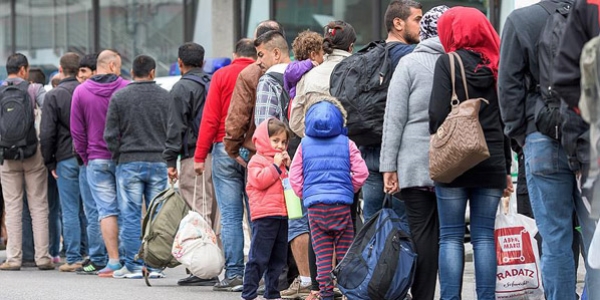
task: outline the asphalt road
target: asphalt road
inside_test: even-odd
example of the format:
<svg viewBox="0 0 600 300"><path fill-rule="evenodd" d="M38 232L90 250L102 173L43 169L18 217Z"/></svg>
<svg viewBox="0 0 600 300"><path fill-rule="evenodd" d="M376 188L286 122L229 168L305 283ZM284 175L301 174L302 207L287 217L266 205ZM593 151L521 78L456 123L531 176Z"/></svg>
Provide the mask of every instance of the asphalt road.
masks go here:
<svg viewBox="0 0 600 300"><path fill-rule="evenodd" d="M19 271L0 271L0 300L70 300L91 299L100 300L104 299L119 300L187 299L202 300L228 300L241 299L240 293L228 292L214 292L211 287L185 287L177 286L177 280L186 276L184 267L180 267L165 270L166 278L151 280L153 287L147 287L142 279L123 279L101 278L96 276L80 275L73 273L62 273L57 270L51 271L40 271L36 268L23 268ZM475 300L475 284L473 272L473 263L467 258L464 276L463 293L463 300ZM578 292L582 290L585 271L582 260L580 260L578 275ZM0 262L6 258L5 251L0 251ZM465 244L468 256L471 251L471 244ZM439 283L435 296L439 298Z"/></svg>

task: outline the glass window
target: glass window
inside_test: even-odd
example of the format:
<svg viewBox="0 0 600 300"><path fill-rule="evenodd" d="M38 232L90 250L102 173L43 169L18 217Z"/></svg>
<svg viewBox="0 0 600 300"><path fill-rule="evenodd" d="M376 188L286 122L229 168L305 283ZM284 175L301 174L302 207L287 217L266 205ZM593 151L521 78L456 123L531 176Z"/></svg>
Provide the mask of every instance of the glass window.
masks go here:
<svg viewBox="0 0 600 300"><path fill-rule="evenodd" d="M104 49L109 48L117 50L122 56L124 75L128 75L133 59L138 55L144 54L155 58L157 65L157 76L164 76L168 75L171 65L177 62L178 48L184 41L184 19L183 0L141 0L135 1L109 0L100 0L100 46Z"/></svg>
<svg viewBox="0 0 600 300"><path fill-rule="evenodd" d="M82 55L91 51L91 25L91 13L92 3L88 0L71 0L67 1L47 0L25 0L16 2L16 51L26 55L31 66L42 68L48 80L52 72L57 71L59 59L64 53L72 51ZM7 9L1 8L0 19L7 13L10 17L10 1L1 1L6 4ZM10 36L3 32L2 34L7 37L10 44Z"/></svg>
<svg viewBox="0 0 600 300"><path fill-rule="evenodd" d="M275 0L274 5L275 19L281 23L285 28L287 39L291 43L298 33L307 29L321 33L323 33L323 27L332 20L343 20L351 24L354 28L357 34L357 49L373 40L378 39L373 36L373 17L371 13L374 2L371 0L305 0Z"/></svg>
<svg viewBox="0 0 600 300"><path fill-rule="evenodd" d="M8 57L12 53L11 46L12 30L11 21L10 14L11 16L10 0L0 0L0 82L7 76L6 71L5 64Z"/></svg>

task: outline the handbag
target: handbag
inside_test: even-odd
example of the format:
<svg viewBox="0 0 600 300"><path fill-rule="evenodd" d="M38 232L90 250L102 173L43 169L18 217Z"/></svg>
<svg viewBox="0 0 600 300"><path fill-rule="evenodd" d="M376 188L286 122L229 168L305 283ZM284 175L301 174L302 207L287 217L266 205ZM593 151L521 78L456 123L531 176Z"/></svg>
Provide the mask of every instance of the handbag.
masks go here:
<svg viewBox="0 0 600 300"><path fill-rule="evenodd" d="M452 86L451 111L442 124L430 138L429 165L430 176L433 181L444 183L449 183L470 169L486 159L490 157L490 155L482 128L479 119L479 114L481 102L490 103L485 99L481 98L469 99L467 84L463 62L459 55L454 52L449 53ZM455 71L455 57L459 64L466 97L467 100L461 102L456 94Z"/></svg>

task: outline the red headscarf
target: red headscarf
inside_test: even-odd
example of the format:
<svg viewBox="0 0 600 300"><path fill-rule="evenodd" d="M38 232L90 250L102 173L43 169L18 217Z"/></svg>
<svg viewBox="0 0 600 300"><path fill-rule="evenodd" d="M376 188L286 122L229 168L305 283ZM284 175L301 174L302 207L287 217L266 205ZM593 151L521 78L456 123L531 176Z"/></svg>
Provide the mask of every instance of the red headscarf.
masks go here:
<svg viewBox="0 0 600 300"><path fill-rule="evenodd" d="M491 69L496 79L498 74L499 50L500 40L497 33L485 15L479 9L458 6L450 9L443 14L438 21L438 33L442 44L446 52L452 52L461 49L471 50L480 54L484 62L477 67L485 66Z"/></svg>

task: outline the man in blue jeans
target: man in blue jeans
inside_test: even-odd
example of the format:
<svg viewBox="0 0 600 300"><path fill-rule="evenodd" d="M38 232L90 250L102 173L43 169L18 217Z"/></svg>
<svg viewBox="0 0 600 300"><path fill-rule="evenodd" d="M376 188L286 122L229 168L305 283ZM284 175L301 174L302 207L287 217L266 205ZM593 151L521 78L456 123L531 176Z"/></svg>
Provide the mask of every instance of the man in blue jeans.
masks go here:
<svg viewBox="0 0 600 300"><path fill-rule="evenodd" d="M63 74L64 79L60 81L59 85L46 94L40 129L40 140L42 153L46 166L52 175L57 181L62 211L63 237L66 248L66 263L58 269L63 272L73 272L82 267L81 242L82 230L79 218L81 205L79 185L79 167L73 151L73 145L69 127L70 121L71 98L74 90L79 84L76 78L79 66L79 56L75 53L67 53L61 57L59 72Z"/></svg>
<svg viewBox="0 0 600 300"><path fill-rule="evenodd" d="M121 59L119 54L111 50L104 50L98 55L96 74L75 89L72 100L70 121L71 133L76 151L86 165L86 174L91 192L97 207L102 234L108 254L109 260L105 268L98 271L98 277L112 277L114 271L120 270L122 266L120 262L118 236L118 224L119 208L115 175L115 163L103 137L106 121L106 115L111 96L117 91L125 87L128 83L119 76L121 71Z"/></svg>
<svg viewBox="0 0 600 300"><path fill-rule="evenodd" d="M204 112L202 118L194 158L194 169L199 176L207 171L206 164L212 147L212 172L217 202L221 215L221 221L222 229L221 236L223 244L226 262L226 276L234 277L243 274L244 259L243 248L244 239L242 225L244 207L247 197L245 193L245 168L227 155L223 143L225 135L225 120L238 75L244 68L253 63L256 57L256 51L251 40L243 39L237 43L231 64L216 71L212 79L212 83L207 95ZM213 279L201 278L190 275L190 277L179 281L178 285L214 285ZM237 273L232 276L233 271Z"/></svg>
<svg viewBox="0 0 600 300"><path fill-rule="evenodd" d="M142 278L143 261L135 258L141 245L141 226L142 202L149 208L149 201L166 188L167 182L167 166L162 157L166 137L169 103L172 99L169 93L154 82L156 64L154 59L146 55L140 55L134 59L132 69L133 82L113 95L108 110L104 135L104 139L117 165L116 172L119 197L120 201L119 205L121 221L120 232L120 238L124 252L124 267L112 273L114 278ZM159 270L151 270L150 278L161 278L165 275Z"/></svg>

